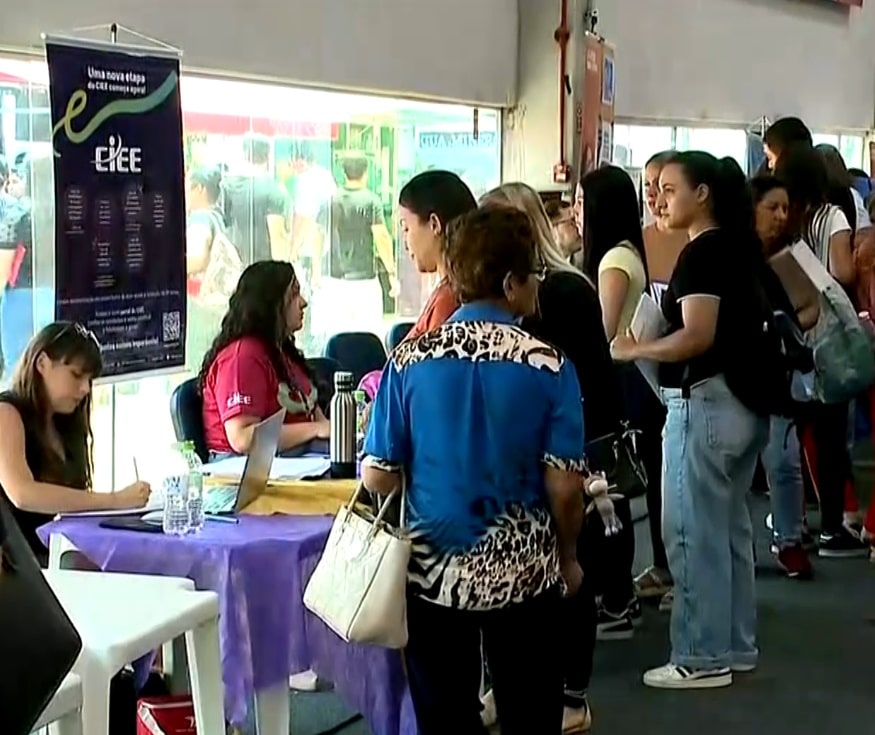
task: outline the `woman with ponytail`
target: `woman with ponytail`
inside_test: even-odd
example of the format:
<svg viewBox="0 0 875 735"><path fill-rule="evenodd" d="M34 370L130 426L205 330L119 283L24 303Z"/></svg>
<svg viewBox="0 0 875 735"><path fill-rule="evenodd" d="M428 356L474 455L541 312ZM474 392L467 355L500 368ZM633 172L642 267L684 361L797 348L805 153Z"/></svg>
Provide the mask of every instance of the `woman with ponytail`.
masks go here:
<svg viewBox="0 0 875 735"><path fill-rule="evenodd" d="M762 331L762 314L751 295L758 286L756 273L762 261L753 227L753 210L743 174L735 161L695 151L675 154L665 165L660 176L660 197L670 228L686 229L690 240L679 256L661 305L668 327L667 335L645 344L621 334L612 343L613 357L621 362L642 359L659 363L661 392L667 411L663 442L663 534L675 590L670 631L672 653L668 664L644 673L646 686L668 689L696 689L729 686L734 672L754 670L758 661L752 525L746 503L758 456L768 441L768 420L749 407L757 359L757 330Z"/></svg>

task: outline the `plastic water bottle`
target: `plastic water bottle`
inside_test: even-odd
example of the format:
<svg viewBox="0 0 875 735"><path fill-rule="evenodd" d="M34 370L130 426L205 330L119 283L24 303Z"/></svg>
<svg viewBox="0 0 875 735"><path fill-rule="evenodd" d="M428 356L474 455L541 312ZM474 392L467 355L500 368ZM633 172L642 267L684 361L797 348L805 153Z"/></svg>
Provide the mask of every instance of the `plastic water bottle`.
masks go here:
<svg viewBox="0 0 875 735"><path fill-rule="evenodd" d="M180 445L175 445L174 450L168 460L168 473L163 480L163 488L164 504L162 526L165 534L179 536L185 535L189 528L188 493L190 468Z"/></svg>
<svg viewBox="0 0 875 735"><path fill-rule="evenodd" d="M192 442L185 442L186 457L189 467L188 495L187 499L188 519L188 531L196 534L202 530L205 523L203 495L203 464L194 447Z"/></svg>

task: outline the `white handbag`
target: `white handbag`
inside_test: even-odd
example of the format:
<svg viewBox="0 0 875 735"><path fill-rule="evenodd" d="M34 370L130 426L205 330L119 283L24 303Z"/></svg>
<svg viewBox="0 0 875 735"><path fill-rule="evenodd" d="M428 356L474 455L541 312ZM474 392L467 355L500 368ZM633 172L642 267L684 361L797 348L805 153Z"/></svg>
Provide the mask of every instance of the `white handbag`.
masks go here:
<svg viewBox="0 0 875 735"><path fill-rule="evenodd" d="M335 519L323 553L306 587L303 599L304 605L345 641L370 644L396 649L403 648L407 644L406 588L411 545L403 530L404 506L405 499L402 491L401 529L391 529L383 520L395 493L386 498L374 519L367 518L355 506L364 486L359 485L348 504L340 509Z"/></svg>

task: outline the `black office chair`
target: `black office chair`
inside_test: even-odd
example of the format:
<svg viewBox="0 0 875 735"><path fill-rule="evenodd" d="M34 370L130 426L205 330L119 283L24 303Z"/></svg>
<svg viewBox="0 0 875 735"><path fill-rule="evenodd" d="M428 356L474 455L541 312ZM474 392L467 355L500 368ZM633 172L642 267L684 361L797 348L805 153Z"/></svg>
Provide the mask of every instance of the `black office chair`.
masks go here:
<svg viewBox="0 0 875 735"><path fill-rule="evenodd" d="M327 417L328 415L330 402L334 392L334 374L342 369L341 365L335 360L327 357L313 357L306 360L308 366L313 376L313 380L318 393L318 404Z"/></svg>
<svg viewBox="0 0 875 735"><path fill-rule="evenodd" d="M414 325L414 322L406 321L394 324L389 330L386 337L386 346L389 354L405 339Z"/></svg>
<svg viewBox="0 0 875 735"><path fill-rule="evenodd" d="M387 353L380 339L374 333L360 332L347 332L334 335L328 341L324 350L324 356L338 362L345 371L352 372L356 384L369 372L382 369L387 361Z"/></svg>
<svg viewBox="0 0 875 735"><path fill-rule="evenodd" d="M196 378L192 378L179 385L173 392L170 398L170 411L173 428L178 442L189 441L193 442L196 453L204 463L209 462L209 452L206 444L202 413L203 403L198 387Z"/></svg>

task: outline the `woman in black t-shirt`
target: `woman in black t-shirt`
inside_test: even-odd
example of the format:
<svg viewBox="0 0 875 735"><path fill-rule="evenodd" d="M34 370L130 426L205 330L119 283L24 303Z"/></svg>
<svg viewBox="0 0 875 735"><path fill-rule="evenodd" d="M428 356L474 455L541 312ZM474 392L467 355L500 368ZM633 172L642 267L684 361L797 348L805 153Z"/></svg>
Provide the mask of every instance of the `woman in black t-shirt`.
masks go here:
<svg viewBox="0 0 875 735"><path fill-rule="evenodd" d="M56 322L45 327L30 341L14 374L11 389L0 396L0 502L9 502L14 516L38 559L44 564L47 560L47 553L35 530L61 512L138 508L146 504L150 491L148 483L138 482L115 493L90 493L92 476L90 415L92 379L99 376L102 367L100 348L91 332L73 322Z"/></svg>
<svg viewBox="0 0 875 735"><path fill-rule="evenodd" d="M661 173L660 188L671 228L686 228L691 239L679 257L661 305L669 328L666 336L641 345L622 335L611 344L615 359L627 361L641 359L659 362L661 393L668 410L663 440L664 538L675 589L671 628L672 655L669 664L644 673L645 685L669 689L721 687L732 684L732 671L753 671L758 661L752 527L746 500L758 458L767 441L768 420L750 411L730 389L725 374L738 365L740 356L748 363L756 361L756 354L745 354L757 328L749 303L754 292L754 259L760 256L753 228L752 206L741 171L733 160L719 160L704 152L684 152L672 157Z"/></svg>

